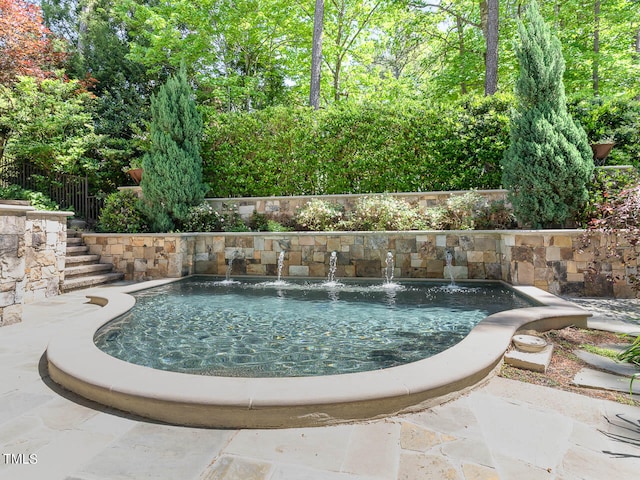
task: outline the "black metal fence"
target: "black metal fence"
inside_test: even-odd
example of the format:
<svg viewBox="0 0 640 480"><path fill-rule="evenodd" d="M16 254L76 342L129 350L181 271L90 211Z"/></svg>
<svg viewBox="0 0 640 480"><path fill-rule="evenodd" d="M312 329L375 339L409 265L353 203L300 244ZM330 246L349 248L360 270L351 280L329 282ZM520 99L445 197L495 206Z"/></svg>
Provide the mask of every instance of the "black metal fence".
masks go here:
<svg viewBox="0 0 640 480"><path fill-rule="evenodd" d="M42 170L28 163L14 163L4 159L0 161L0 186L15 184L24 188L45 193L63 209L73 211L76 217L82 218L89 226L95 225L100 211L103 205L103 200L89 193L88 176L78 176L62 174L54 174Z"/></svg>

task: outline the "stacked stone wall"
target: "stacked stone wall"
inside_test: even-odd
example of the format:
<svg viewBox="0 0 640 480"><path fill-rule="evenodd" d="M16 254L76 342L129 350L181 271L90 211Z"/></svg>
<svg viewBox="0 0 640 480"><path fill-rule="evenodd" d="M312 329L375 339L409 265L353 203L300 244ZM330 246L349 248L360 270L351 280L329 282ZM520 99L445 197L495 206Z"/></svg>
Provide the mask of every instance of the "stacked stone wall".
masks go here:
<svg viewBox="0 0 640 480"><path fill-rule="evenodd" d="M283 277L327 277L331 252L337 252L337 278L365 277L384 278L386 253L392 251L395 265L394 276L400 278L449 279L451 275L457 280L502 280L515 285L532 285L555 294L628 297L636 296L627 280L637 269L637 253L631 245L622 245L615 251L623 253L624 263L619 257L605 255L600 247L611 240L594 233L588 240L583 232L573 230L541 231L335 232L243 233L200 233L167 235L145 234L135 235L85 234L84 239L91 252L102 256L102 261L111 263L131 281L199 274L225 275L233 257L231 275L276 276L280 252L284 252ZM446 264L447 251L452 255L451 267Z"/></svg>

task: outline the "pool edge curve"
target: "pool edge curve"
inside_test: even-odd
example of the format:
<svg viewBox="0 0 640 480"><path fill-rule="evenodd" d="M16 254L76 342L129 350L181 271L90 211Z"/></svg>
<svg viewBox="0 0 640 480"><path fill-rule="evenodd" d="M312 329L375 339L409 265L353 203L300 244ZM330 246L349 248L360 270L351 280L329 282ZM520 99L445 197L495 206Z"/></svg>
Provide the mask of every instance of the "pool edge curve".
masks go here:
<svg viewBox="0 0 640 480"><path fill-rule="evenodd" d="M98 349L93 342L94 333L107 322L130 309L136 301L128 293L157 285L156 280L122 288L105 289L87 296L93 302L103 307L73 331L62 333L52 339L47 347L46 356L51 379L66 389L103 405L144 417L173 424L217 428L276 428L320 426L377 418L420 410L451 400L490 378L497 370L514 334L523 329L542 331L573 325L585 328L590 312L535 287L509 286L543 305L500 312L486 317L458 344L432 357L405 365L374 371L329 376L272 378L212 377L163 371L132 364L112 357Z"/></svg>

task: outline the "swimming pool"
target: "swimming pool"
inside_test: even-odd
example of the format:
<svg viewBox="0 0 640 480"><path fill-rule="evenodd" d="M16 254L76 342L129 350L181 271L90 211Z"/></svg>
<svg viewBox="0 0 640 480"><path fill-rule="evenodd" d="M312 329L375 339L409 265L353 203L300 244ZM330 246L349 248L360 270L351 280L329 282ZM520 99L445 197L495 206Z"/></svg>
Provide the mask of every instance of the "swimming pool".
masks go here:
<svg viewBox="0 0 640 480"><path fill-rule="evenodd" d="M535 306L535 302L500 284L467 284L463 286L431 282L382 283L370 281L335 283L300 281L265 282L261 280L221 281L205 277L194 277L135 293L136 304L129 312L100 329L94 338L98 348L121 360L162 370L207 375L253 377L291 377L345 374L392 367L414 362L441 352L461 341L483 318L500 311Z"/></svg>

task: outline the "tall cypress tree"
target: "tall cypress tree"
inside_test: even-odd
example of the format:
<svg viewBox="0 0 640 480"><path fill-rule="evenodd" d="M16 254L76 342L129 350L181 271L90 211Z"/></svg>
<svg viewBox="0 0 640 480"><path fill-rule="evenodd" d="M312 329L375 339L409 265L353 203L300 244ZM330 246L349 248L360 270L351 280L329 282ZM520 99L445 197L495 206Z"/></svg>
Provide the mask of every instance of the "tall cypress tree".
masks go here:
<svg viewBox="0 0 640 480"><path fill-rule="evenodd" d="M510 198L517 218L525 224L538 227L558 225L574 215L587 199L587 185L594 168L591 150L584 130L574 122L567 110L563 79L565 65L559 40L552 33L541 17L537 3L533 1L528 8L526 25L521 21L518 26L520 43L515 47L520 66L520 70L515 89L518 104L511 117L510 144L503 158L503 186L510 190Z"/></svg>
<svg viewBox="0 0 640 480"><path fill-rule="evenodd" d="M151 100L152 123L150 128L151 134L151 147L149 152L143 159L142 165L144 172L141 184L143 192L145 209L151 220L153 231L169 231L186 218L189 206L197 204L203 200L206 189L202 181L202 161L200 155L200 141L202 129L202 120L193 98L193 92L187 81L184 65L177 75L170 77Z"/></svg>

